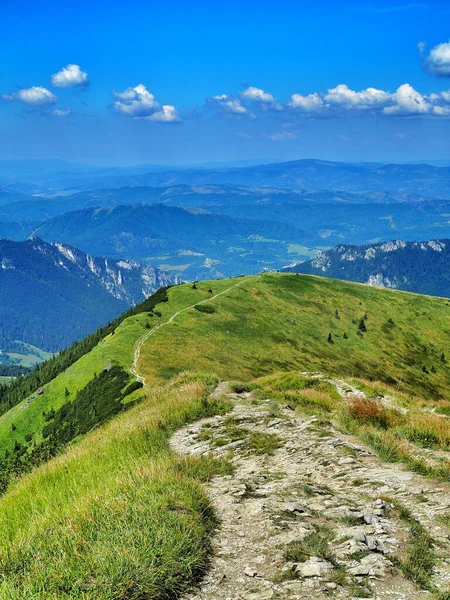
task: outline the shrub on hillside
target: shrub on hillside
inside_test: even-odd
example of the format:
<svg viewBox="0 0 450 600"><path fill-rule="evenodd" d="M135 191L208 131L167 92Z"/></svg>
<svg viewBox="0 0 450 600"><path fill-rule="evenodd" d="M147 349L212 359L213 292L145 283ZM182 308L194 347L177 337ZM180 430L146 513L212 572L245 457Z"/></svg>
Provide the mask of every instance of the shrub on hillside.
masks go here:
<svg viewBox="0 0 450 600"><path fill-rule="evenodd" d="M213 306L204 304L198 304L193 307L198 311L204 313L211 314L216 312L216 310Z"/></svg>
<svg viewBox="0 0 450 600"><path fill-rule="evenodd" d="M390 411L380 403L373 399L361 397L356 397L351 400L348 406L348 411L351 417L362 424L371 425L385 429L387 429L391 426L393 419Z"/></svg>

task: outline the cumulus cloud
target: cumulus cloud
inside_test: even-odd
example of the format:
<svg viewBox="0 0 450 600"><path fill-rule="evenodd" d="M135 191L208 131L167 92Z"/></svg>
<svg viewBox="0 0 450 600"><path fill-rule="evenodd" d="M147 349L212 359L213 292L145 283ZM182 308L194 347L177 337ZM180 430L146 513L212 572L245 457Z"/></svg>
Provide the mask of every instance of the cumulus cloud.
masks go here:
<svg viewBox="0 0 450 600"><path fill-rule="evenodd" d="M330 88L324 98L325 102L329 103L330 105L350 109L363 110L375 108L388 104L391 99L391 95L385 91L370 87L359 92L352 90L346 84L341 84L331 89Z"/></svg>
<svg viewBox="0 0 450 600"><path fill-rule="evenodd" d="M88 74L80 69L80 66L75 64L69 64L57 73L52 75L51 82L53 87L66 88L70 88L78 86L86 86L88 83Z"/></svg>
<svg viewBox="0 0 450 600"><path fill-rule="evenodd" d="M64 117L69 116L72 114L72 110L69 106L67 109L61 109L55 108L51 113L51 115L59 117Z"/></svg>
<svg viewBox="0 0 450 600"><path fill-rule="evenodd" d="M11 101L18 100L30 106L39 107L47 106L56 103L59 98L46 88L39 86L32 86L34 87L20 89L19 91L11 94L3 94L2 99L6 101Z"/></svg>
<svg viewBox="0 0 450 600"><path fill-rule="evenodd" d="M405 83L398 88L394 93L371 87L358 91L353 90L343 83L330 89L325 93L315 92L305 96L298 94L292 94L290 102L285 106L296 110L306 115L313 116L319 115L336 116L353 112L358 113L366 112L388 116L448 116L450 112L450 90L427 96L421 94L409 84Z"/></svg>
<svg viewBox="0 0 450 600"><path fill-rule="evenodd" d="M424 66L428 72L439 77L450 77L450 41L448 42L439 44L432 48L424 62Z"/></svg>
<svg viewBox="0 0 450 600"><path fill-rule="evenodd" d="M276 102L276 101L273 95L259 88L253 87L249 87L241 93L241 97L247 100L258 102L271 104Z"/></svg>
<svg viewBox="0 0 450 600"><path fill-rule="evenodd" d="M292 108L297 109L306 113L315 113L319 111L324 108L324 103L322 99L318 93L312 93L306 96L302 96L301 94L293 94L289 103L288 106Z"/></svg>
<svg viewBox="0 0 450 600"><path fill-rule="evenodd" d="M368 87L359 91L352 89L347 85L342 83L333 88L329 88L326 92L317 91L305 95L294 93L286 104L279 104L273 95L261 88L249 87L242 92L238 98L229 94L222 94L207 99L207 105L214 107L217 113L229 118L237 118L241 117L256 118L250 110L249 106L266 110L276 107L277 112L286 114L289 119L295 114L310 118L335 117L351 114L365 114L382 115L388 117L450 117L450 90L427 95L422 94L407 83L402 84L393 92L373 87Z"/></svg>
<svg viewBox="0 0 450 600"><path fill-rule="evenodd" d="M217 113L230 118L237 118L241 117L254 118L254 116L243 103L239 99L227 94L222 94L211 97L207 99L207 104L216 110Z"/></svg>
<svg viewBox="0 0 450 600"><path fill-rule="evenodd" d="M417 91L409 84L402 84L391 97L393 102L392 106L386 106L383 110L384 115L419 115L428 114L433 111L433 107L426 99L426 98Z"/></svg>
<svg viewBox="0 0 450 600"><path fill-rule="evenodd" d="M279 111L283 109L282 105L278 103L275 97L271 93L267 92L262 89L251 86L244 90L240 95L242 99L258 104L264 109Z"/></svg>
<svg viewBox="0 0 450 600"><path fill-rule="evenodd" d="M176 123L182 121L174 106L170 105L160 105L153 94L147 90L146 86L140 84L133 88L129 88L122 92L118 92L114 91L113 94L116 99L114 106L115 110L135 119L143 119L163 123Z"/></svg>
<svg viewBox="0 0 450 600"><path fill-rule="evenodd" d="M144 117L148 120L164 123L169 123L180 122L181 119L173 105L162 105L159 110L147 117Z"/></svg>
<svg viewBox="0 0 450 600"><path fill-rule="evenodd" d="M436 94L431 94L429 97L430 101L437 104L442 103L449 103L450 105L450 90L446 91L443 91Z"/></svg>

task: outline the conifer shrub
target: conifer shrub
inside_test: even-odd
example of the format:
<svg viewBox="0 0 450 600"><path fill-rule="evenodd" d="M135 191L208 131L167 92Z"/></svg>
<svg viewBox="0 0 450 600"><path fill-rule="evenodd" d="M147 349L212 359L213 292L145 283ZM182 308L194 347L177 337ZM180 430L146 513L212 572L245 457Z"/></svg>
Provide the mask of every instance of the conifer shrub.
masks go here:
<svg viewBox="0 0 450 600"><path fill-rule="evenodd" d="M198 311L204 313L211 314L216 312L216 310L213 306L205 304L198 304L193 307Z"/></svg>

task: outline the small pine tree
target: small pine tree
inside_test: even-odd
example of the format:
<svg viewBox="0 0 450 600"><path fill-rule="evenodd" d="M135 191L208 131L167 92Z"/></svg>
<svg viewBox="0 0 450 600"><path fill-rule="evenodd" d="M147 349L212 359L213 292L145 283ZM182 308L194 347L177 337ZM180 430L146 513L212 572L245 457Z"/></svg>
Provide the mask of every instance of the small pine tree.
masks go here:
<svg viewBox="0 0 450 600"><path fill-rule="evenodd" d="M334 342L332 337L332 333L330 332L328 335L327 341L329 342L327 343L333 344Z"/></svg>
<svg viewBox="0 0 450 600"><path fill-rule="evenodd" d="M389 323L392 325L394 325L394 322L392 318L389 318L388 320L388 324Z"/></svg>
<svg viewBox="0 0 450 600"><path fill-rule="evenodd" d="M345 339L348 339L348 336L346 332L343 334L343 338Z"/></svg>
<svg viewBox="0 0 450 600"><path fill-rule="evenodd" d="M444 363L446 362L445 355L443 352L440 357L441 362Z"/></svg>
<svg viewBox="0 0 450 600"><path fill-rule="evenodd" d="M148 329L152 328L151 327L149 322L147 321L145 324L145 328Z"/></svg>
<svg viewBox="0 0 450 600"><path fill-rule="evenodd" d="M429 374L429 371L425 365L422 366L422 371L427 374Z"/></svg>
<svg viewBox="0 0 450 600"><path fill-rule="evenodd" d="M208 291L211 295L213 292L212 288L209 288Z"/></svg>
<svg viewBox="0 0 450 600"><path fill-rule="evenodd" d="M66 386L65 391L65 397L68 397L70 394L70 392Z"/></svg>
<svg viewBox="0 0 450 600"><path fill-rule="evenodd" d="M197 288L195 281L192 286L192 289L196 290Z"/></svg>
<svg viewBox="0 0 450 600"><path fill-rule="evenodd" d="M340 316L338 310L336 310L335 313L335 318L339 320L340 318Z"/></svg>
<svg viewBox="0 0 450 600"><path fill-rule="evenodd" d="M367 331L367 329L364 318L362 318L359 323L358 328L358 330L362 333L368 332Z"/></svg>

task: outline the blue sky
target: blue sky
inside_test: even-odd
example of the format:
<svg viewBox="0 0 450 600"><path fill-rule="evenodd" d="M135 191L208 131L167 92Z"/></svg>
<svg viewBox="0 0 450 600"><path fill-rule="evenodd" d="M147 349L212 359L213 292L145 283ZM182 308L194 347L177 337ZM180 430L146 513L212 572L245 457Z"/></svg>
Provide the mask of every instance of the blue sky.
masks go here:
<svg viewBox="0 0 450 600"><path fill-rule="evenodd" d="M313 157L347 160L409 160L450 158L450 7L447 2L357 2L240 0L223 3L198 1L96 0L75 2L0 0L0 45L2 68L0 72L0 158L57 158L104 165L145 163L180 164L259 158L290 159Z"/></svg>

